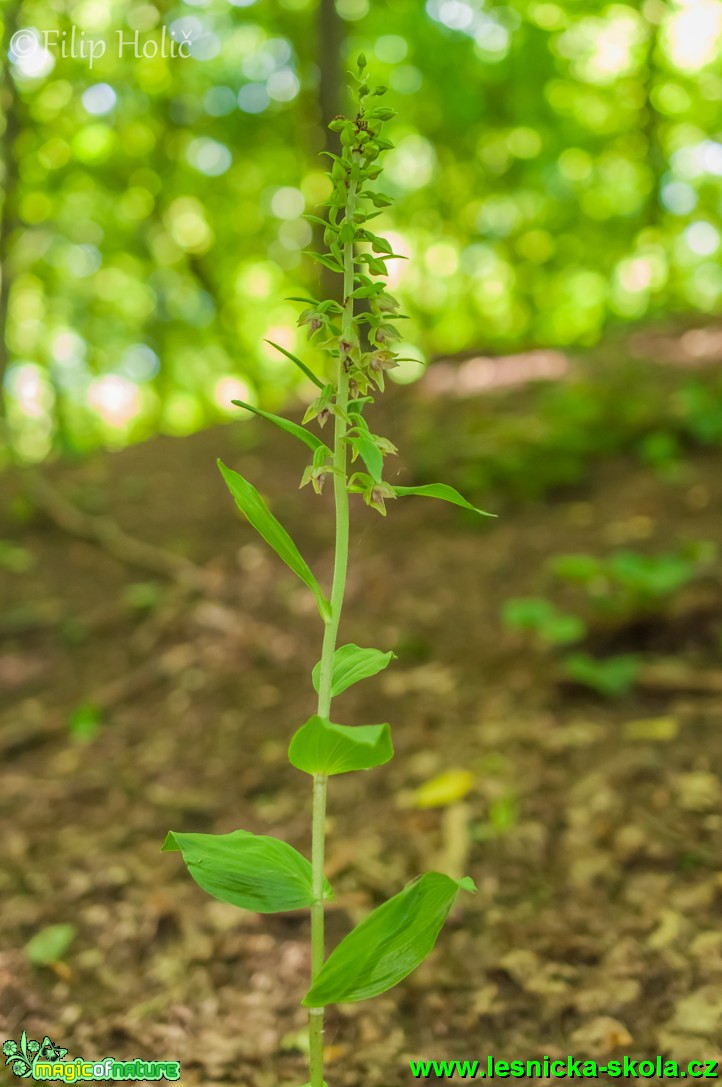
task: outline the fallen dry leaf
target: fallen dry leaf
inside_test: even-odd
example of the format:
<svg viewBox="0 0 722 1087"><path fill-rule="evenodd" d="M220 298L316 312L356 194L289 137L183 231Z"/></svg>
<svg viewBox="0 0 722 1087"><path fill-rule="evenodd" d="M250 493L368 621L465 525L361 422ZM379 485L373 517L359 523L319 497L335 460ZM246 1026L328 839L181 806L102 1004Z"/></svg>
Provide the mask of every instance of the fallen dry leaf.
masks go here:
<svg viewBox="0 0 722 1087"><path fill-rule="evenodd" d="M599 1016L584 1024L571 1034L570 1040L576 1052L595 1057L602 1057L618 1049L629 1047L633 1043L633 1038L626 1026L618 1020L607 1016Z"/></svg>

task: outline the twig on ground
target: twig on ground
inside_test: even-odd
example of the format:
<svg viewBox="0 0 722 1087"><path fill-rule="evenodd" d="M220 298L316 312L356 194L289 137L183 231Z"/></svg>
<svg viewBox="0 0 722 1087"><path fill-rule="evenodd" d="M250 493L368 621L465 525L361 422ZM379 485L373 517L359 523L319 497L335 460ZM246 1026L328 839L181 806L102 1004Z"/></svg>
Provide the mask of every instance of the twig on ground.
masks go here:
<svg viewBox="0 0 722 1087"><path fill-rule="evenodd" d="M137 697L166 679L176 676L191 665L195 657L195 651L189 643L182 643L170 647L156 657L102 685L89 693L85 701L105 713ZM0 719L0 758L5 759L41 745L62 734L67 733L66 715L50 711L32 721L15 710L11 719Z"/></svg>
<svg viewBox="0 0 722 1087"><path fill-rule="evenodd" d="M203 591L207 580L203 569L186 558L136 539L128 534L108 517L86 514L71 503L40 473L33 470L25 473L27 489L34 502L53 523L64 531L95 544L120 561L175 581L192 591Z"/></svg>

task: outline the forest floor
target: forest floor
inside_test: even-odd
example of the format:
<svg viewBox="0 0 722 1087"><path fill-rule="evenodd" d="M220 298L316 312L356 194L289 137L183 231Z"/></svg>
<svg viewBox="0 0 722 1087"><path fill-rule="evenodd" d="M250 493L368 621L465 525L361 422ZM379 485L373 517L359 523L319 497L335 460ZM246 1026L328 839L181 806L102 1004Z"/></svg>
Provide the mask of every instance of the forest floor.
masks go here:
<svg viewBox="0 0 722 1087"><path fill-rule="evenodd" d="M696 619L662 620L644 635L650 645L712 682L636 690L614 703L559 683L551 657L501 629L503 600L537 593L544 562L559 551L596 553L624 543L665 552L684 540L720 540L721 454L692 453L672 480L623 457L598 465L585 482L538 503L505 508L498 520L476 519L435 501L408 498L392 503L386 520L358 503L342 639L397 652L389 671L342 694L333 716L346 723L391 721L397 757L381 769L331 780L327 872L337 893L328 915L329 947L369 910L421 872L434 868L473 876L479 894L461 898L430 959L400 987L368 1003L331 1009L326 1035L329 1083L336 1087L402 1087L412 1082L410 1057L527 1059L543 1057L722 1058L722 785L722 712L717 641L700 637ZM313 600L235 513L214 462L218 456L259 485L317 573L328 570L332 544L331 498L297 490L301 468L294 443L253 421L177 439L164 438L48 471L57 488L84 508L108 514L131 535L191 559L205 570L203 591L193 593L117 560L35 515L19 526L21 481L6 476L0 496L0 538L12 538L29 556L25 572L3 573L0 745L1 896L0 1023L2 1038L49 1036L73 1057L181 1061L183 1084L295 1087L305 1081L303 994L310 974L306 913L258 917L210 899L191 881L178 855L159 852L168 829L223 832L239 828L275 835L309 852L310 783L285 760L288 738L314 709L309 673L319 655L321 630ZM22 949L39 929L62 921L77 927L75 939L60 963L33 967ZM424 410L413 389L392 393L383 426L413 464L414 448L403 445L411 412ZM472 773L471 789L425 809L417 789L446 771ZM719 616L720 589L705 589ZM445 418L453 436L454 404Z"/></svg>

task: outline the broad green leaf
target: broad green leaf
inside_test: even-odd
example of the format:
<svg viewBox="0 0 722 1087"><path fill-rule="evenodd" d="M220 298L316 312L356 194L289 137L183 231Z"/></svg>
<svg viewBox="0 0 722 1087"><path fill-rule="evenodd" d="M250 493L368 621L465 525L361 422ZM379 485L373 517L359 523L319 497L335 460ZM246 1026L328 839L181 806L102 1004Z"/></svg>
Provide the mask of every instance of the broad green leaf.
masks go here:
<svg viewBox="0 0 722 1087"><path fill-rule="evenodd" d="M446 484L439 483L426 485L409 487L397 486L393 488L398 497L410 495L424 496L443 500L485 516L496 516L473 506L454 488Z"/></svg>
<svg viewBox="0 0 722 1087"><path fill-rule="evenodd" d="M265 342L269 344L285 356L291 361L315 384L321 389L325 388L323 382L296 356L275 342L266 339Z"/></svg>
<svg viewBox="0 0 722 1087"><path fill-rule="evenodd" d="M332 672L331 695L335 697L360 680L373 676L386 668L392 659L396 659L396 655L390 651L385 653L375 648L362 648L352 643L338 648L334 654ZM315 691L319 694L321 669L321 661L313 667L312 680Z"/></svg>
<svg viewBox="0 0 722 1087"><path fill-rule="evenodd" d="M33 936L25 946L25 953L30 962L36 965L47 965L61 960L76 936L76 927L71 924L56 924L42 929Z"/></svg>
<svg viewBox="0 0 722 1087"><path fill-rule="evenodd" d="M375 910L350 933L332 952L302 1002L306 1007L320 1007L332 1003L356 1002L376 996L390 989L418 967L432 950L444 922L453 905L459 890L476 891L473 882L468 876L458 881L440 873L427 873Z"/></svg>
<svg viewBox="0 0 722 1087"><path fill-rule="evenodd" d="M291 741L288 754L289 760L294 767L309 774L321 773L331 775L367 769L386 764L394 755L389 724L354 726L337 725L315 714L296 732Z"/></svg>
<svg viewBox="0 0 722 1087"><path fill-rule="evenodd" d="M363 415L363 411L367 403L374 403L374 398L370 396L365 396L363 397L357 397L349 403L348 411L349 417L357 416L361 418L364 424ZM354 423L354 425L358 425L358 418Z"/></svg>
<svg viewBox="0 0 722 1087"><path fill-rule="evenodd" d="M369 472L374 482L380 482L383 474L383 456L381 451L373 440L365 434L362 434L349 439L353 447L361 458Z"/></svg>
<svg viewBox="0 0 722 1087"><path fill-rule="evenodd" d="M190 874L197 884L214 897L241 908L263 913L272 913L308 907L314 902L311 863L289 844L275 838L238 830L225 834L188 833L168 832L162 851L181 851ZM329 883L325 881L324 896L328 901L334 897Z"/></svg>
<svg viewBox="0 0 722 1087"><path fill-rule="evenodd" d="M256 489L240 475L227 467L219 460L218 465L236 503L252 525L286 564L314 594L322 617L326 620L330 615L330 606L313 574L288 533L270 511Z"/></svg>
<svg viewBox="0 0 722 1087"><path fill-rule="evenodd" d="M302 426L292 421L268 412L235 398L231 402L273 423L284 431L296 437L304 443L315 452L320 448L326 448L323 442L314 434L310 432Z"/></svg>

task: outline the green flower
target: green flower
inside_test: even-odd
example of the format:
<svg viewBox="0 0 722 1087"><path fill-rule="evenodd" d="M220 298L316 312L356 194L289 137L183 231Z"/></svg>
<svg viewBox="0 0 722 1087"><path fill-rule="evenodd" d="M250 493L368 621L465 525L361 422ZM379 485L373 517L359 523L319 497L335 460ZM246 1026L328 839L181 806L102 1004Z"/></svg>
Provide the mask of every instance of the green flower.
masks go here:
<svg viewBox="0 0 722 1087"><path fill-rule="evenodd" d="M18 1047L17 1043L13 1040L7 1040L3 1043L2 1050L6 1056L10 1057L18 1053Z"/></svg>
<svg viewBox="0 0 722 1087"><path fill-rule="evenodd" d="M18 1054L9 1059L8 1063L12 1063L12 1070L15 1075L21 1078L27 1078L31 1076L32 1070L31 1064L23 1057Z"/></svg>

